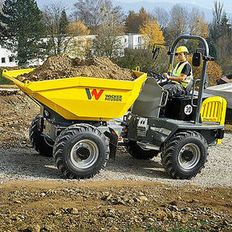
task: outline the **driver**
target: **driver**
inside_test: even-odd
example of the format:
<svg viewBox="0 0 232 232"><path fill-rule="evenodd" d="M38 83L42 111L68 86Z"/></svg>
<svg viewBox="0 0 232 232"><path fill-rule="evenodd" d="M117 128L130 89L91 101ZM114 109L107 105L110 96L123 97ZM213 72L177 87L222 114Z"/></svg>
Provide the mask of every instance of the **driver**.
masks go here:
<svg viewBox="0 0 232 232"><path fill-rule="evenodd" d="M180 96L184 95L190 91L190 85L191 87L193 81L193 77L192 68L190 64L187 60L187 56L189 52L186 46L181 46L176 49L176 55L178 59L178 62L176 66L173 71L172 75L171 76L166 73L163 74L164 78L165 77L172 82L169 82L162 87L167 90L168 90L170 98L171 97L176 96Z"/></svg>

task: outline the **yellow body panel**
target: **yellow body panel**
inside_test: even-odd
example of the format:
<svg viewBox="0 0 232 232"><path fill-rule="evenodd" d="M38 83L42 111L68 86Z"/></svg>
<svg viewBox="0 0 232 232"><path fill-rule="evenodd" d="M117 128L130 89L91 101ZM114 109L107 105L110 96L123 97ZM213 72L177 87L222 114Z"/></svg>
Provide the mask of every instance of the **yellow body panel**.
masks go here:
<svg viewBox="0 0 232 232"><path fill-rule="evenodd" d="M219 96L213 96L215 97L210 97L203 101L201 111L201 116L202 122L218 123L219 124L223 126L224 126L226 114L227 105L227 101L223 98ZM221 139L218 139L218 144L221 144Z"/></svg>
<svg viewBox="0 0 232 232"><path fill-rule="evenodd" d="M143 83L146 80L147 74L136 71L133 73L138 77L135 81L113 80L99 78L79 77L33 82L24 83L18 80L16 76L30 72L34 69L24 69L26 70L3 71L3 76L12 81L24 92L43 105L48 107L63 117L68 120L89 120L100 121L98 120L107 121L116 118L122 117L128 110L134 102L138 96Z"/></svg>

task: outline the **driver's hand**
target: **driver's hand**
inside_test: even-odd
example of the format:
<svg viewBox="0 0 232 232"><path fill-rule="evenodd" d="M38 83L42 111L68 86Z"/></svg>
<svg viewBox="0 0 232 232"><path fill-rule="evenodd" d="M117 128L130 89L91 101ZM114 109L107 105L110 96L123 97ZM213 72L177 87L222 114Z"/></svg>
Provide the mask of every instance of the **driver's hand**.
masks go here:
<svg viewBox="0 0 232 232"><path fill-rule="evenodd" d="M163 73L163 76L168 79L169 77L170 76L166 73Z"/></svg>

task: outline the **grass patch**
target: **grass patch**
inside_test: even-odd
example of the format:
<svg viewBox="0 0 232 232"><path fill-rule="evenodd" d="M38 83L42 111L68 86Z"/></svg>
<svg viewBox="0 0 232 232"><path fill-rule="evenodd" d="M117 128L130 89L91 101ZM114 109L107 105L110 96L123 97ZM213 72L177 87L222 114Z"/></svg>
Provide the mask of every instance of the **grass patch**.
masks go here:
<svg viewBox="0 0 232 232"><path fill-rule="evenodd" d="M13 84L8 80L6 79L1 76L0 77L0 85L6 85Z"/></svg>
<svg viewBox="0 0 232 232"><path fill-rule="evenodd" d="M2 76L2 70L0 70L0 85L4 85L13 84L11 82Z"/></svg>

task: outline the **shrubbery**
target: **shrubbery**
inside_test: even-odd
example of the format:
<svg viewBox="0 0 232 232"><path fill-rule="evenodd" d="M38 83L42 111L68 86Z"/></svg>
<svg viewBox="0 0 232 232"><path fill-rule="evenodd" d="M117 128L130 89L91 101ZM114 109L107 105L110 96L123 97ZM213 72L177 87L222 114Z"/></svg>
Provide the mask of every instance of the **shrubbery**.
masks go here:
<svg viewBox="0 0 232 232"><path fill-rule="evenodd" d="M115 60L116 63L121 67L132 69L134 69L138 66L140 67L141 71L146 72L151 68L154 72L159 73L167 72L168 68L168 61L167 50L165 49L161 49L158 58L155 60L152 59L152 51L149 49L126 49L125 51L125 55L124 57L120 57Z"/></svg>
<svg viewBox="0 0 232 232"><path fill-rule="evenodd" d="M123 57L118 58L115 60L118 65L125 68L134 69L138 66L140 67L141 71L146 72L150 69L157 73L163 73L168 71L169 57L167 54L167 50L162 48L158 57L155 61L152 58L152 54L151 50L145 49L126 49L125 52L125 56ZM215 82L222 77L222 70L219 64L214 61L209 61L208 64L207 72L209 83L210 86L218 84ZM193 67L193 73L195 78L200 78L201 76L202 69L202 65L199 67ZM190 56L188 60L189 60L190 64L192 63L192 59Z"/></svg>
<svg viewBox="0 0 232 232"><path fill-rule="evenodd" d="M222 69L218 63L214 61L209 61L211 62L208 62L207 74L208 78L208 82L209 86L212 86L217 85L217 80L219 80L222 76ZM203 66L202 63L200 67L193 67L193 70L194 78L200 78L202 73L202 68ZM192 62L192 58L190 58L189 60L190 64Z"/></svg>
<svg viewBox="0 0 232 232"><path fill-rule="evenodd" d="M2 71L4 70L0 69L0 85L9 84L10 84L10 81L9 81L2 76Z"/></svg>

